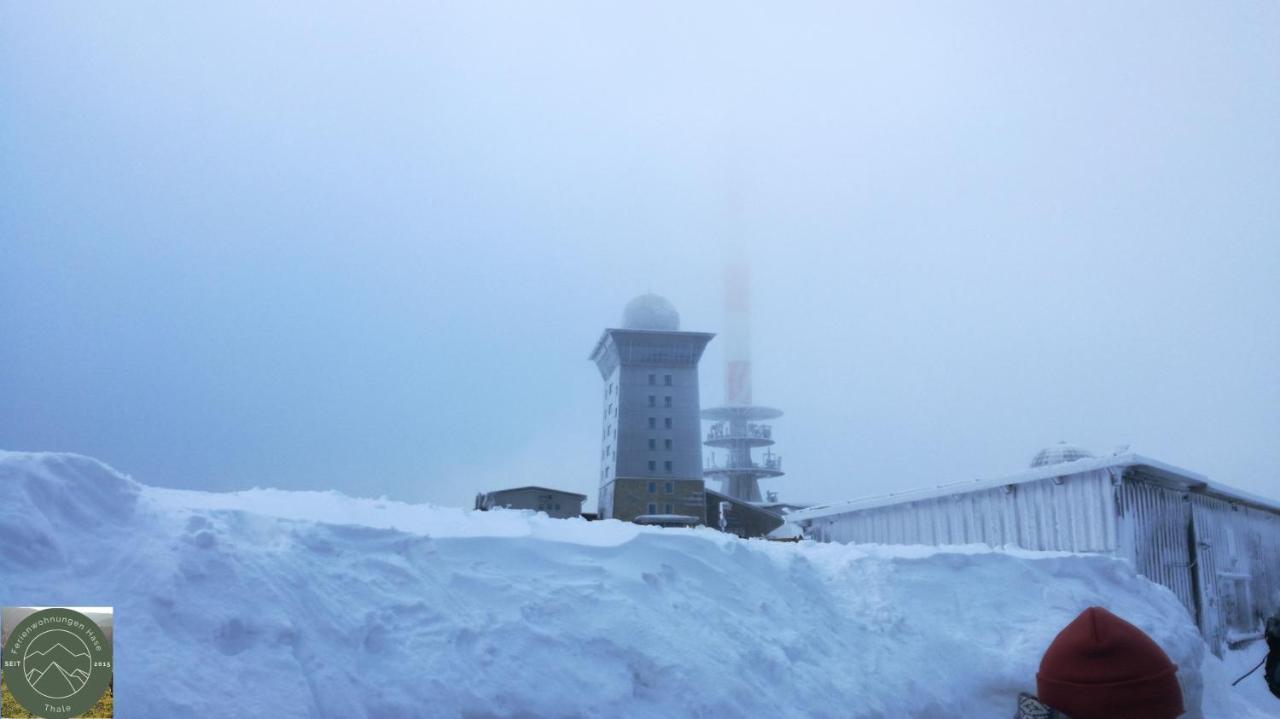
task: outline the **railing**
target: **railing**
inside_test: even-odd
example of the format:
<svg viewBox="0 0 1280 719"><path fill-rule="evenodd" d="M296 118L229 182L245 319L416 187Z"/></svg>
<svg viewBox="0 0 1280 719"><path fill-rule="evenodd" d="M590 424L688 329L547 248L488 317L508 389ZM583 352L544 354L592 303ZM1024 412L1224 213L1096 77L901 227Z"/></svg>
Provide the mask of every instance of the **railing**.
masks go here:
<svg viewBox="0 0 1280 719"><path fill-rule="evenodd" d="M782 456L771 453L764 454L763 461L758 463L753 461L745 465L726 463L721 466L713 454L706 457L704 463L704 470L748 470L759 469L775 471L782 471Z"/></svg>
<svg viewBox="0 0 1280 719"><path fill-rule="evenodd" d="M746 433L733 434L729 423L722 421L712 425L707 435L708 440L743 437L766 439L771 439L771 425L748 423L746 427Z"/></svg>

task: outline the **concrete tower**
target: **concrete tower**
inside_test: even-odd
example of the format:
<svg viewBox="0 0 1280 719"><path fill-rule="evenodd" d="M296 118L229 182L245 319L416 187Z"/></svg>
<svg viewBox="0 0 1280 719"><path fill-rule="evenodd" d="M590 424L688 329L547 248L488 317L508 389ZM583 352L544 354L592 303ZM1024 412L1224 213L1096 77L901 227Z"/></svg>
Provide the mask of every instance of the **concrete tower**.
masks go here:
<svg viewBox="0 0 1280 719"><path fill-rule="evenodd" d="M679 315L671 303L658 295L648 294L635 298L626 306L621 329L605 329L589 358L596 363L604 383L602 452L600 466L599 517L630 521L641 515L679 515L705 522L705 503L700 438L698 362L713 334L679 331Z"/></svg>
<svg viewBox="0 0 1280 719"><path fill-rule="evenodd" d="M746 502L761 503L763 499L759 486L759 480L783 476L780 457L767 450L759 463L752 458L752 448L773 446L772 427L762 421L779 418L783 412L773 408L753 405L750 350L750 281L749 268L744 254L739 249L727 260L725 275L725 405L702 410L702 418L713 421L704 444L714 448L726 450L726 457L720 462L712 454L705 469L706 478L720 481L722 493Z"/></svg>

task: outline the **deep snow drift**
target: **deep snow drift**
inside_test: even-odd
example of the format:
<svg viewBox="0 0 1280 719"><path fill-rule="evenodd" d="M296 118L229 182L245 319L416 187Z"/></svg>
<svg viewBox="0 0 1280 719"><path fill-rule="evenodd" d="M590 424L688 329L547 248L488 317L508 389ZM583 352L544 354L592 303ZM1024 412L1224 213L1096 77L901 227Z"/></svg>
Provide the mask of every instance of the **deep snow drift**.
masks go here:
<svg viewBox="0 0 1280 719"><path fill-rule="evenodd" d="M224 495L145 487L92 459L72 455L0 453L0 605L114 605L117 708L120 717L219 716L588 716L1011 717L1018 691L1032 691L1039 657L1058 630L1091 603L1103 605L1150 633L1178 665L1191 708L1201 702L1210 719L1274 716L1280 704L1250 684L1231 690L1224 665L1209 655L1175 596L1107 558L989 551L748 542L707 530L664 530L606 521L555 520L525 512L472 512L314 493L259 490Z"/></svg>

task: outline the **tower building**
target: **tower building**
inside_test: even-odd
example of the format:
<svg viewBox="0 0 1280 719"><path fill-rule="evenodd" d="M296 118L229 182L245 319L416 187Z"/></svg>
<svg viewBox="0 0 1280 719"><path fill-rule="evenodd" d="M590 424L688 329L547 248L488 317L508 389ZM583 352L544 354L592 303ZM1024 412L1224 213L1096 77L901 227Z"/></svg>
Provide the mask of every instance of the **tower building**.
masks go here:
<svg viewBox="0 0 1280 719"><path fill-rule="evenodd" d="M725 450L725 457L718 461L713 453L704 469L706 478L720 481L721 492L729 496L746 502L759 503L764 500L759 487L759 480L782 476L781 459L769 449L774 443L771 426L763 422L783 416L779 409L753 405L750 350L750 275L745 257L740 253L728 260L725 275L725 405L702 410L702 417L713 422L706 437L705 444L710 447ZM767 448L759 463L752 457L752 449Z"/></svg>
<svg viewBox="0 0 1280 719"><path fill-rule="evenodd" d="M599 484L599 517L630 521L645 515L677 515L705 523L706 517L702 457L698 363L713 333L679 331L679 313L664 297L647 293L632 300L625 309L621 328L605 329L590 356L598 368L604 384L602 436Z"/></svg>

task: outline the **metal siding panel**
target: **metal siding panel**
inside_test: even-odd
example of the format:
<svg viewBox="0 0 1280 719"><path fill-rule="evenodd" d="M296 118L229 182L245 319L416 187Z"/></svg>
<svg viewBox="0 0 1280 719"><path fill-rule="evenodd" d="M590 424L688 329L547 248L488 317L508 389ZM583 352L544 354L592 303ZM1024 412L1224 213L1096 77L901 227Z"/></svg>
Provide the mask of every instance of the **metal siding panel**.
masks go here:
<svg viewBox="0 0 1280 719"><path fill-rule="evenodd" d="M937 545L980 542L993 546L1009 545L1034 550L1056 549L1111 553L1129 559L1138 573L1171 589L1193 616L1197 616L1196 588L1201 592L1200 625L1205 637L1218 652L1227 629L1222 610L1222 572L1248 575L1249 593L1245 599L1255 615L1264 616L1280 611L1280 514L1248 506L1233 510L1229 501L1194 493L1186 500L1183 493L1111 469L1069 476L1062 486L1046 480L1021 484L1009 491L1004 487L834 515L814 524L810 534L823 541L930 544ZM1198 538L1207 544L1192 564L1189 530L1194 510Z"/></svg>
<svg viewBox="0 0 1280 719"><path fill-rule="evenodd" d="M1280 611L1280 514L1249 507L1246 511L1249 533L1249 549L1254 571L1253 585L1254 589L1255 611L1263 616L1273 616Z"/></svg>
<svg viewBox="0 0 1280 719"><path fill-rule="evenodd" d="M1070 551L1075 548L1072 533L1072 500L1071 483L1065 483L1061 485L1050 484L1050 493L1053 523L1055 532L1055 541L1059 550Z"/></svg>
<svg viewBox="0 0 1280 719"><path fill-rule="evenodd" d="M1213 515L1212 505L1203 496L1192 496L1191 500L1197 540L1197 565L1199 581L1201 620L1202 633L1215 654L1221 655L1225 642L1225 626L1221 611L1218 581L1218 560L1216 548L1219 542L1218 523Z"/></svg>

